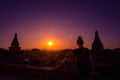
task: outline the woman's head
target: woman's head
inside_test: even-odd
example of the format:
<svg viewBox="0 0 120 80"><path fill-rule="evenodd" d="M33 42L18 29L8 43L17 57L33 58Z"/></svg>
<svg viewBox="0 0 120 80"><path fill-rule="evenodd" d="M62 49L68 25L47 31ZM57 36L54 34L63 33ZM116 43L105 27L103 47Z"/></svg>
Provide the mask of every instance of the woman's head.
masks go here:
<svg viewBox="0 0 120 80"><path fill-rule="evenodd" d="M81 36L78 36L77 42L76 42L79 47L83 47L84 42Z"/></svg>

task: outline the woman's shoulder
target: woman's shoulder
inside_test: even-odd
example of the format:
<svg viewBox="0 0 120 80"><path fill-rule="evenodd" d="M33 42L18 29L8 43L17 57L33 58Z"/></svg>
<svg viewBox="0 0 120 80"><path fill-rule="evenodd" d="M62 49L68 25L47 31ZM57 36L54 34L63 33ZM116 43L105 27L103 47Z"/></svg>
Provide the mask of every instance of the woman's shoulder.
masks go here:
<svg viewBox="0 0 120 80"><path fill-rule="evenodd" d="M87 48L81 47L83 48L77 48L71 51L74 53L80 53L83 52L81 53L85 52L86 53L90 53L90 50Z"/></svg>
<svg viewBox="0 0 120 80"><path fill-rule="evenodd" d="M73 53L77 53L81 50L78 48L74 49L72 51Z"/></svg>
<svg viewBox="0 0 120 80"><path fill-rule="evenodd" d="M74 51L78 51L82 50L91 51L87 48L83 47L81 48L77 48L72 50L74 53Z"/></svg>
<svg viewBox="0 0 120 80"><path fill-rule="evenodd" d="M88 48L84 48L85 51L89 51L90 53L90 50Z"/></svg>

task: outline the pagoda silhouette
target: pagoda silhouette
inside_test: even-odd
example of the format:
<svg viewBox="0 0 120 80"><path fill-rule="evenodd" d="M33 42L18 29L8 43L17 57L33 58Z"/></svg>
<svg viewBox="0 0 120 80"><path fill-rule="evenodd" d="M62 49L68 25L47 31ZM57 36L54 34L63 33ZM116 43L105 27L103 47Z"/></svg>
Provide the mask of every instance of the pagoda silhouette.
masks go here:
<svg viewBox="0 0 120 80"><path fill-rule="evenodd" d="M19 62L24 60L24 55L23 50L22 52L20 45L19 47L19 42L17 37L17 33L15 33L13 40L10 47L9 46L8 56L7 57L9 61L15 62Z"/></svg>
<svg viewBox="0 0 120 80"><path fill-rule="evenodd" d="M97 54L97 55L102 53L104 49L103 44L100 39L99 36L98 30L97 32L96 30L94 40L92 44L92 49L91 50L93 54Z"/></svg>
<svg viewBox="0 0 120 80"><path fill-rule="evenodd" d="M19 42L18 41L17 34L16 32L13 40L11 44L11 47L9 47L9 51L15 52L19 52L21 49L21 47L19 47Z"/></svg>

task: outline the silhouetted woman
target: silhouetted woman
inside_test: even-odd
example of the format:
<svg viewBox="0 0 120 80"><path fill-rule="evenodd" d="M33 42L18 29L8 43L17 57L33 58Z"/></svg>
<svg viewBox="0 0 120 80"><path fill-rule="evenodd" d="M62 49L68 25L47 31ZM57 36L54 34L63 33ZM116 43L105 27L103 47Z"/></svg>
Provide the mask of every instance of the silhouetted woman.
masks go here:
<svg viewBox="0 0 120 80"><path fill-rule="evenodd" d="M65 67L66 67L67 70L72 72L80 76L81 77L85 78L86 77L89 75L92 69L90 68L92 68L91 64L90 55L90 50L84 47L83 44L84 46L84 42L82 38L82 37L79 36L76 42L78 46L79 47L75 49L66 54L66 56L62 62L61 61L60 65L57 66L57 69L61 69Z"/></svg>

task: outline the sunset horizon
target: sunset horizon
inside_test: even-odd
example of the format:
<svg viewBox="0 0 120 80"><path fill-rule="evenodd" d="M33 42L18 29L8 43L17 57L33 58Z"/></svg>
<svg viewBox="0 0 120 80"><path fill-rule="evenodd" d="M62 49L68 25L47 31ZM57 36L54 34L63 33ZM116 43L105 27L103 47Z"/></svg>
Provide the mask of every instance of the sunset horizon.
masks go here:
<svg viewBox="0 0 120 80"><path fill-rule="evenodd" d="M31 47L25 47L25 45L24 44L22 44L21 40L19 39L19 37L18 37L18 39L21 49L26 50L28 49L29 50L29 49L41 49L41 50L63 50L63 49L74 49L77 48L78 46L77 46L76 41L78 37L76 37L76 40L74 41L73 46L69 46L69 47L64 47L64 44L61 44L57 42L57 40L55 38L53 39L51 38L51 39L48 38L48 39L43 40L42 43L37 46L37 45L33 47L32 45ZM95 37L95 33L93 38L93 41L92 41L91 46L86 46L87 44L85 43L85 46L84 47L88 48L88 49L91 49L92 46L92 43L93 43ZM11 41L7 47L0 47L1 48L9 49L9 46L10 46L13 39L11 39ZM115 48L120 48L120 47L111 47L111 48L105 48L105 49L115 49ZM60 45L63 46L63 47L60 47ZM16 35L17 33L15 33ZM39 46L41 46L40 48ZM104 44L103 44L104 47ZM14 36L13 37L14 38ZM18 35L19 36L19 35ZM85 41L84 42L85 42Z"/></svg>

